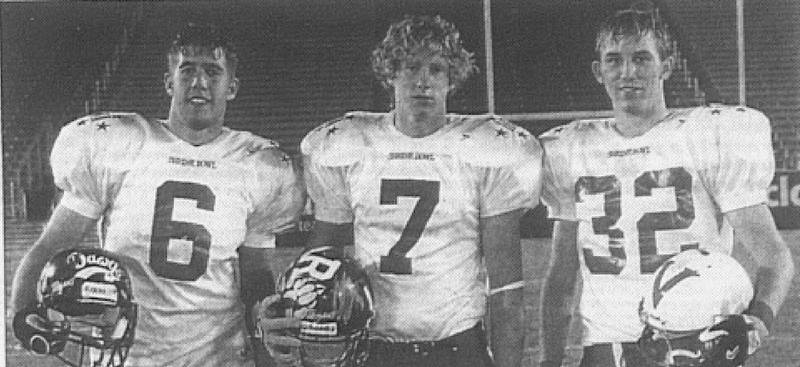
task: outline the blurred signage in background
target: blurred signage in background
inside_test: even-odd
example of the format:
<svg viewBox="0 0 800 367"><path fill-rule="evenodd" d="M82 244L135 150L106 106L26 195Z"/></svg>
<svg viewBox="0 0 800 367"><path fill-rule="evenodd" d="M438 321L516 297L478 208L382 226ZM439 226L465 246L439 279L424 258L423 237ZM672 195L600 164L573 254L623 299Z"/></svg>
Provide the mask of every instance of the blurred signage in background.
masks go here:
<svg viewBox="0 0 800 367"><path fill-rule="evenodd" d="M769 190L769 201L768 203L777 226L780 229L800 229L800 171L777 171L771 184Z"/></svg>

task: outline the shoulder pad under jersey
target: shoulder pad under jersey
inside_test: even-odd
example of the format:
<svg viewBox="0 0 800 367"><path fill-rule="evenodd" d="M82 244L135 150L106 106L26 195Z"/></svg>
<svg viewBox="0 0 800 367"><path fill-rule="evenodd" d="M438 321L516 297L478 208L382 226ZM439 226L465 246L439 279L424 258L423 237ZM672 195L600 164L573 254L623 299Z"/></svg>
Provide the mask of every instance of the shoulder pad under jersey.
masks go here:
<svg viewBox="0 0 800 367"><path fill-rule="evenodd" d="M63 127L60 136L65 138L68 136L72 139L81 140L104 150L118 150L133 145L139 145L144 139L150 122L143 117L136 113L112 112L102 112L93 114L74 120ZM63 142L70 144L81 144L77 141Z"/></svg>
<svg viewBox="0 0 800 367"><path fill-rule="evenodd" d="M769 120L761 111L743 106L732 106L714 104L707 106L697 107L690 110L683 116L679 117L682 122L691 124L688 126L693 129L715 135L721 129L731 130L736 130L739 135L746 136L747 131L766 129L770 129Z"/></svg>
<svg viewBox="0 0 800 367"><path fill-rule="evenodd" d="M586 119L582 120L575 120L567 124L555 127L541 134L539 137L543 144L547 141L571 138L576 135L588 132L601 130L603 128L608 127L610 120L608 119Z"/></svg>
<svg viewBox="0 0 800 367"><path fill-rule="evenodd" d="M134 113L103 113L90 115L75 120L62 127L51 149L50 160L54 179L57 184L78 176L82 176L86 180L105 179L97 176L109 169L119 172L125 171L126 167L139 152L145 141L150 122L139 115Z"/></svg>
<svg viewBox="0 0 800 367"><path fill-rule="evenodd" d="M250 132L240 131L238 133L243 134L243 147L246 156L251 156L255 157L259 164L265 164L274 167L282 167L292 163L292 158L281 149L279 143L273 140L265 138Z"/></svg>
<svg viewBox="0 0 800 367"><path fill-rule="evenodd" d="M357 112L350 112L340 118L326 122L308 133L301 143L302 154L308 156L318 164L329 166L343 166L353 164L361 159L367 136L370 130L379 128L378 123L387 115L383 113Z"/></svg>
<svg viewBox="0 0 800 367"><path fill-rule="evenodd" d="M721 119L725 120L732 119L741 120L754 119L758 120L764 118L763 113L755 109L743 106L730 106L718 104L712 104L708 106L698 107L701 116L713 119Z"/></svg>
<svg viewBox="0 0 800 367"><path fill-rule="evenodd" d="M451 123L455 125L455 137L458 141L458 151L463 160L479 166L499 166L512 165L521 160L538 159L541 149L538 142L527 130L507 121L500 116L492 115L480 115L476 116L460 115L450 115Z"/></svg>

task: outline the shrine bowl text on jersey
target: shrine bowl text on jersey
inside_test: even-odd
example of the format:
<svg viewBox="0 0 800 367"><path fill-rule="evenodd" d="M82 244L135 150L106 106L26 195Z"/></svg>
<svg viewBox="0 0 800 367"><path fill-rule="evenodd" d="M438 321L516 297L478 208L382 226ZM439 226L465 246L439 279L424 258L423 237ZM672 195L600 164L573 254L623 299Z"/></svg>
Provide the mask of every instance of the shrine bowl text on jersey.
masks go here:
<svg viewBox="0 0 800 367"><path fill-rule="evenodd" d="M675 111L644 134L629 138L621 136L615 128L613 119L580 120L542 134L541 139L545 153L543 197L552 218L579 221L578 241L583 290L580 307L584 330L584 345L602 342L631 342L637 340L641 327L636 310L642 295L647 291L654 272L667 259L680 251L699 247L713 252L730 253L732 249L732 230L721 213L766 202L767 192L774 170L769 120L760 112L744 107L711 106Z"/></svg>
<svg viewBox="0 0 800 367"><path fill-rule="evenodd" d="M133 366L196 363L201 360L210 365L234 365L244 341L241 306L234 272L237 267L237 248L246 241L250 246L273 247L275 234L294 222L302 206L302 194L290 159L272 142L249 133L224 128L219 136L207 144L194 146L171 134L163 121L146 119L133 113L107 113L78 119L64 127L54 145L51 157L55 183L64 191L63 205L83 216L102 219L101 244L104 249L120 254L131 276L140 306L139 324L136 341L130 352L129 364ZM227 356L218 350L232 350Z"/></svg>
<svg viewBox="0 0 800 367"><path fill-rule="evenodd" d="M369 273L374 293L377 313L373 333L381 337L398 341L417 340L438 340L470 328L482 319L485 311L486 285L479 245L479 219L523 208L534 207L538 202L541 151L537 141L526 131L493 116L469 116L447 115L447 124L431 135L419 138L408 137L395 128L393 113L369 113L357 112L321 126L307 135L302 144L309 195L314 200L317 219L334 223L354 223L355 256Z"/></svg>

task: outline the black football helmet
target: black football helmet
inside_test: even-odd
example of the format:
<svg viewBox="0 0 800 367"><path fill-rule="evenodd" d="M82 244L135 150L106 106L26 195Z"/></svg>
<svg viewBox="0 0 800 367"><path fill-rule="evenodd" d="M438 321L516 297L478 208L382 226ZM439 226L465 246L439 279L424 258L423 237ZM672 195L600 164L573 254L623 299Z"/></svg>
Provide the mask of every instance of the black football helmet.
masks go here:
<svg viewBox="0 0 800 367"><path fill-rule="evenodd" d="M92 367L123 367L133 340L137 317L137 307L133 300L132 290L128 273L115 255L98 248L76 248L59 252L50 259L41 272L37 287L37 302L16 313L13 322L14 333L23 346L37 354L54 356L70 366L77 367L84 366L84 360ZM75 347L66 348L73 343Z"/></svg>
<svg viewBox="0 0 800 367"><path fill-rule="evenodd" d="M753 296L753 288L746 270L733 258L727 255L696 250L688 250L674 256L657 269L652 286L640 303L639 310L640 317L645 326L638 343L641 353L659 366L680 367L742 367L748 355L748 332L753 329L742 314Z"/></svg>
<svg viewBox="0 0 800 367"><path fill-rule="evenodd" d="M372 295L366 273L355 261L344 255L341 249L329 246L307 249L295 260L281 276L278 283L278 291L282 298L277 305L279 315L301 319L300 328L290 333L301 341L300 354L301 363L306 367L330 366L335 367L356 367L364 365L368 352L368 330L374 315Z"/></svg>

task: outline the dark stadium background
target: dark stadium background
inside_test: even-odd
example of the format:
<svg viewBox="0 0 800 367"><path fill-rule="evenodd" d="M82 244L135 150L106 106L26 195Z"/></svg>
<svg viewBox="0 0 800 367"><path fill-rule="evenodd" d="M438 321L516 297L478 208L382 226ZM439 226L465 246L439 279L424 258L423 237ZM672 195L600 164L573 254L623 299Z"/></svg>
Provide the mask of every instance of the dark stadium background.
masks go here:
<svg viewBox="0 0 800 367"><path fill-rule="evenodd" d="M166 117L168 99L161 82L165 66L163 54L172 36L185 21L213 22L230 31L239 48L241 63L238 75L243 83L238 98L228 106L228 126L252 131L279 141L288 152L297 155L299 141L310 128L350 110L388 110L389 94L374 80L369 67L369 56L390 22L412 13L439 14L457 24L468 49L473 50L481 71L449 100L452 112L483 113L488 111L484 34L484 3L479 0L270 0L266 1L165 2L0 2L2 34L1 58L5 282L6 290L20 256L36 237L58 196L49 173L48 156L52 142L62 124L87 113L99 111L136 111L151 117ZM611 107L604 93L591 76L589 66L593 56L593 24L616 9L630 7L632 0L491 0L495 113L504 115L537 134L577 114L608 111ZM776 163L779 170L770 203L797 260L800 254L800 213L800 2L793 0L744 0L747 104L766 113L771 118ZM666 86L669 107L690 107L712 102L738 104L736 2L732 0L651 0L676 36L678 66ZM755 359L755 366L799 366L800 354L800 286L797 279L768 348ZM526 255L529 299L538 300L538 285L547 262L549 225L540 207L525 219ZM44 361L24 353L6 330L7 365L43 365ZM539 358L536 340L527 341L526 362ZM285 264L296 251L286 248L277 264ZM647 2L635 1L641 7L649 6Z"/></svg>

